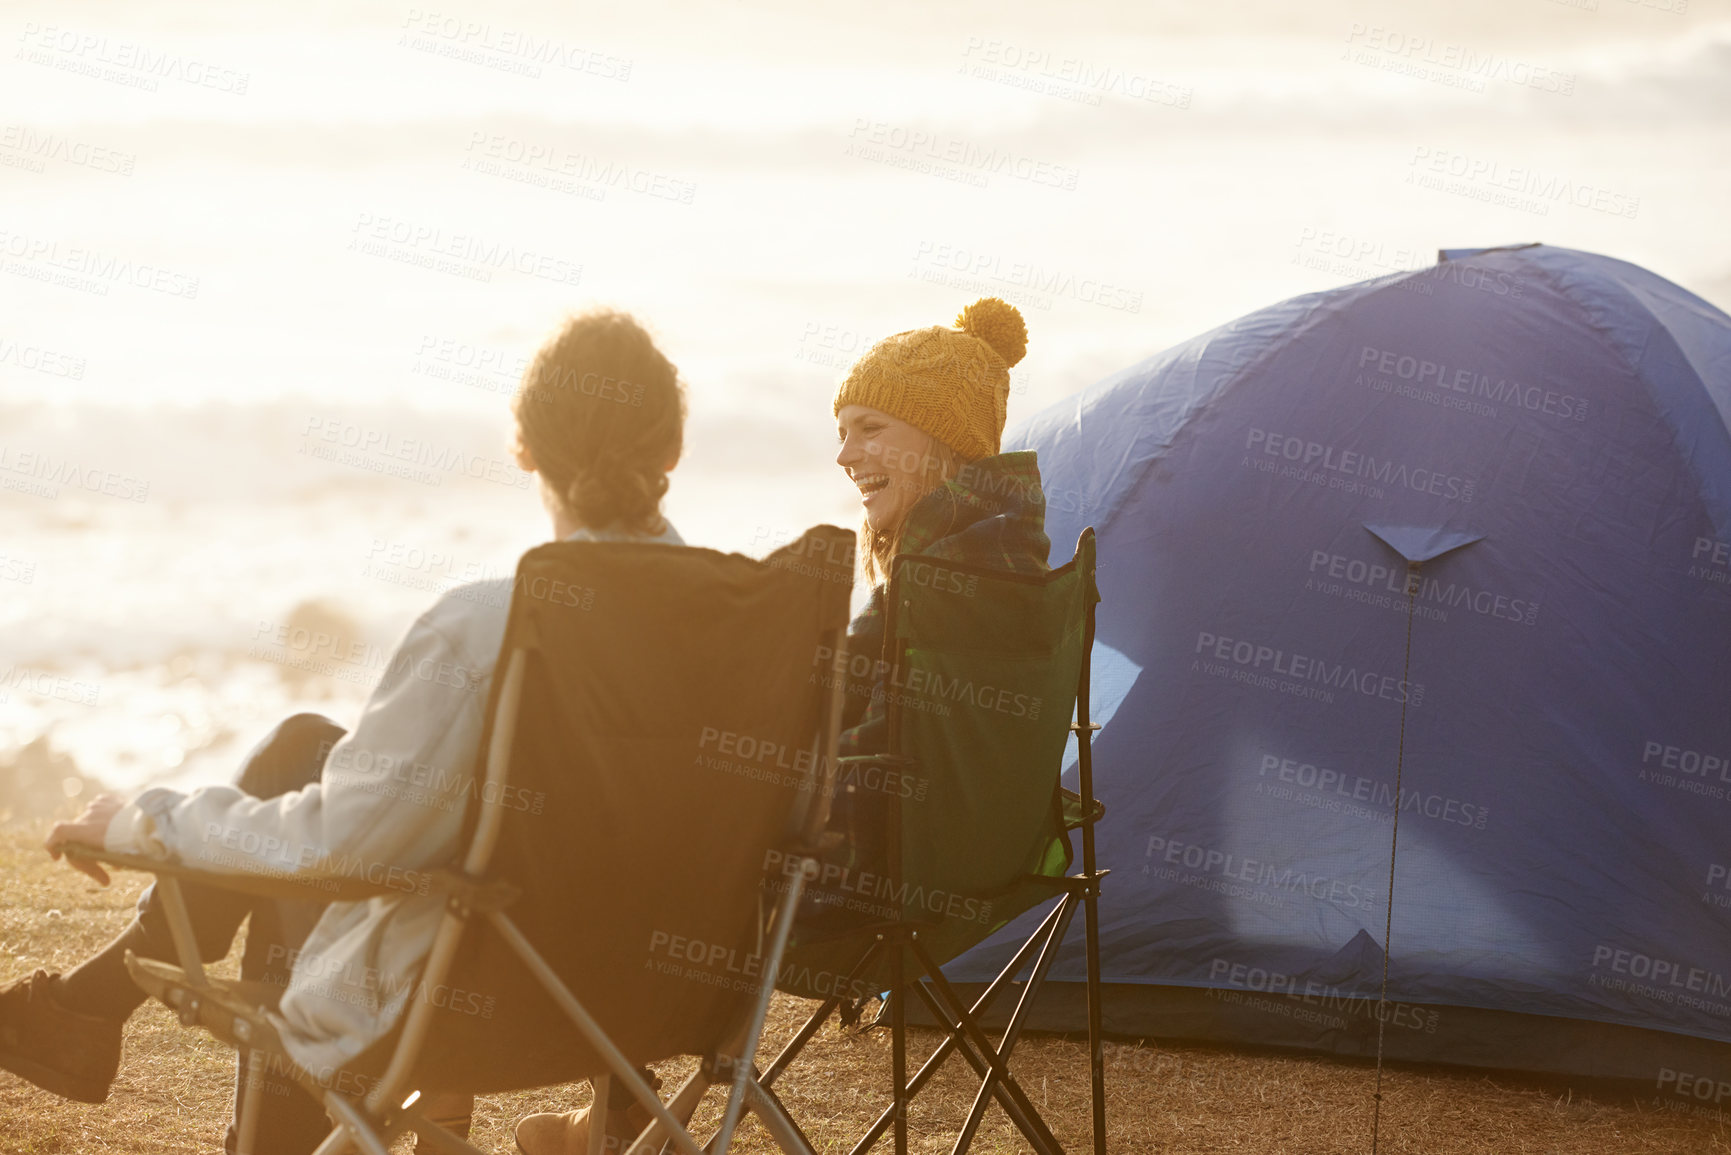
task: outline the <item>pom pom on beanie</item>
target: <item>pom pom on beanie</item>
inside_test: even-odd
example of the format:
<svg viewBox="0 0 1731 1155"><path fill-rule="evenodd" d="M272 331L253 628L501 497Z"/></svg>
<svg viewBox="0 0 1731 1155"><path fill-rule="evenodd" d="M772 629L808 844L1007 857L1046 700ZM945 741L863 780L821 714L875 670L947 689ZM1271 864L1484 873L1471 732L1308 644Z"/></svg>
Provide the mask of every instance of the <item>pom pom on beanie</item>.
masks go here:
<svg viewBox="0 0 1731 1155"><path fill-rule="evenodd" d="M988 297L979 300L963 309L954 324L957 328L985 342L1004 362L1007 367L1013 367L1023 359L1026 351L1028 334L1023 318L1015 307L998 298Z"/></svg>
<svg viewBox="0 0 1731 1155"><path fill-rule="evenodd" d="M1022 361L1027 347L1027 328L1017 308L1000 299L987 297L965 307L958 316L954 327L936 326L899 333L876 343L853 365L836 392L833 409L838 414L845 405L858 404L890 414L920 428L971 462L998 453L1005 421L1010 367Z"/></svg>

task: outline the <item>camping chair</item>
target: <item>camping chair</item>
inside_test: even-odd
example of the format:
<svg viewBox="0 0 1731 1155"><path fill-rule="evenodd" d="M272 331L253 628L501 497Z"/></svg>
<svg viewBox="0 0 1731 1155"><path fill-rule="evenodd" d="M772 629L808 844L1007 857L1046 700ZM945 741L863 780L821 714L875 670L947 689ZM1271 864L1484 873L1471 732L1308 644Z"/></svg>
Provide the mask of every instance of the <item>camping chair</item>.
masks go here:
<svg viewBox="0 0 1731 1155"><path fill-rule="evenodd" d="M860 1155L893 1127L896 1155L907 1152L907 1105L952 1053L960 1052L982 1083L952 1150L967 1151L990 1103L995 1100L1040 1155L1059 1155L1062 1149L1007 1064L1078 907L1084 910L1093 1152L1105 1155L1105 1132L1097 903L1103 871L1096 870L1093 826L1105 811L1093 796L1088 693L1096 604L1094 532L1083 530L1073 561L1045 575L1028 576L919 556L897 557L886 597L885 652L889 754L841 759L837 788L881 792L888 808L885 878L827 861L805 897L868 909L866 919L844 929L822 930L825 919L801 918L779 979L782 989L823 1001L778 1057L753 1082L767 1103L771 1087L831 1014L862 993L888 992L878 1022L887 1016L892 1034L892 1101L851 1151ZM939 968L1035 906L1056 899L1056 904L978 1000L967 1006ZM905 1027L910 993L944 1030L945 1038L911 1080L907 1076ZM997 1046L989 1041L980 1020L1030 963L1032 967ZM1070 734L1077 738L1079 795L1059 787L1064 751ZM1072 876L1069 830L1081 830L1082 871Z"/></svg>
<svg viewBox="0 0 1731 1155"><path fill-rule="evenodd" d="M394 1137L410 1130L440 1151L475 1152L415 1109L419 1096L441 1091L483 1094L593 1078L596 1089L590 1152L602 1151L609 1078L621 1080L654 1118L629 1150L701 1153L686 1125L698 1102L690 1090L669 1109L637 1072L643 1064L679 1054L700 1055L706 1080L730 1087L713 1151L724 1153L747 1102L780 1142L797 1149L800 1132L772 1096L747 1080L801 887L805 848L788 840L811 812L818 775L832 753L839 695L825 690L813 667L844 638L852 576L853 534L822 525L766 561L652 544L553 543L528 552L519 566L482 743L484 780L470 796L463 853L434 876L446 909L417 984L392 1033L340 1070L309 1071L292 1062L278 1037L274 987L213 979L201 966L180 888L182 878L278 897L358 901L398 892L351 877L225 875L147 859L80 850L85 858L156 873L181 966L127 957L135 981L181 1016L245 1052L249 1075L239 1115L240 1150L252 1148L262 1071L285 1070L326 1107L336 1124L318 1155L358 1149L382 1155ZM778 897L765 886L766 862L779 869L796 863ZM460 990L491 999L491 1017L478 1016Z"/></svg>

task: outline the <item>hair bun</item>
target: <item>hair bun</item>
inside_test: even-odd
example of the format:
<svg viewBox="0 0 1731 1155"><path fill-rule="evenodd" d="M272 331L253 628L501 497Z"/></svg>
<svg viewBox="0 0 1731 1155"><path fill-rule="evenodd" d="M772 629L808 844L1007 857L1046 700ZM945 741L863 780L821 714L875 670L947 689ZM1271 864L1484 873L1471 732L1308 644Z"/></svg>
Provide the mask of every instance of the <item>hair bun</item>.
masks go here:
<svg viewBox="0 0 1731 1155"><path fill-rule="evenodd" d="M985 297L961 310L955 325L964 332L982 341L1001 357L1005 364L1012 367L1024 359L1027 343L1027 330L1021 314L1015 307L997 297Z"/></svg>

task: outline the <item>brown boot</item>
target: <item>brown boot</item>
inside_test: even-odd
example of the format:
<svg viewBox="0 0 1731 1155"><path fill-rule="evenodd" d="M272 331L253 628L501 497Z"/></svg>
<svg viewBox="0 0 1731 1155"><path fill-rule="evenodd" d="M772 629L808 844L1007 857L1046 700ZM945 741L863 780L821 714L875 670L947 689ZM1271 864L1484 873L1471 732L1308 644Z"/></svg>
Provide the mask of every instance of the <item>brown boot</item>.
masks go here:
<svg viewBox="0 0 1731 1155"><path fill-rule="evenodd" d="M77 1013L62 1006L55 995L61 976L40 970L0 990L0 1066L59 1096L97 1104L105 1100L119 1064L123 1021Z"/></svg>
<svg viewBox="0 0 1731 1155"><path fill-rule="evenodd" d="M520 1155L588 1155L590 1107L563 1113L537 1113L526 1116L518 1125L514 1134ZM625 1111L607 1110L606 1115L606 1152L620 1152L650 1124L650 1114L642 1105L634 1104Z"/></svg>
<svg viewBox="0 0 1731 1155"><path fill-rule="evenodd" d="M587 1155L591 1108L582 1108L564 1113L545 1112L529 1115L519 1122L515 1132L516 1144L521 1155ZM625 1109L611 1107L605 1113L606 1138L605 1151L622 1152L651 1122L649 1110L632 1098ZM652 1072L646 1069L639 1072L652 1089L659 1090L663 1082ZM612 1097L612 1103L622 1102L625 1096ZM615 1091L623 1090L615 1084Z"/></svg>

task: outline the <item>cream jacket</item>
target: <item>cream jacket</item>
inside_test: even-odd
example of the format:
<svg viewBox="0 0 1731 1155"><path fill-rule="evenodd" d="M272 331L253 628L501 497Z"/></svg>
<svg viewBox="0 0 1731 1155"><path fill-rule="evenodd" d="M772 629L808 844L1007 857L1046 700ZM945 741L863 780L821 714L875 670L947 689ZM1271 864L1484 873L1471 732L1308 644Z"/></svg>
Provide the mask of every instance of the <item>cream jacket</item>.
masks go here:
<svg viewBox="0 0 1731 1155"><path fill-rule="evenodd" d="M293 1059L326 1079L391 1029L415 989L443 907L426 871L450 863L457 856L466 802L480 786L476 773L488 689L505 628L513 579L503 578L451 588L414 623L391 657L355 728L331 749L319 782L279 797L259 800L230 785L207 786L186 793L160 788L145 791L114 816L106 832L106 849L234 872L362 877L403 893L329 906L299 952L275 1022ZM424 994L465 1013L490 1013L486 992L431 991ZM679 535L671 527L653 540L584 529L567 540L650 540L681 546ZM357 650L340 660L367 660Z"/></svg>

